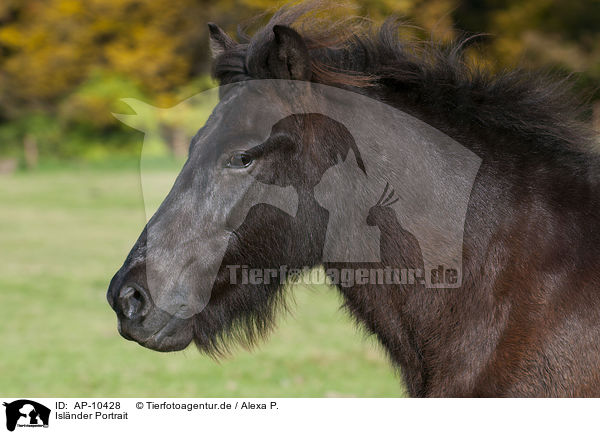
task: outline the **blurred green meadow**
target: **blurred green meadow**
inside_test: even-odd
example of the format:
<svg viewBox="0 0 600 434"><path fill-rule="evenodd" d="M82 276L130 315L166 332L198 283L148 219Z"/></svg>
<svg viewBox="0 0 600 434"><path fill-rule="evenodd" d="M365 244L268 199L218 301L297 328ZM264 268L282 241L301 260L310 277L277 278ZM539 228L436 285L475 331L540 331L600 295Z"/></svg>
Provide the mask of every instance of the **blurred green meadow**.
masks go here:
<svg viewBox="0 0 600 434"><path fill-rule="evenodd" d="M340 300L334 289L324 286L294 286L290 292L296 299L294 314L280 317L280 325L267 341L250 353L240 349L227 359L218 362L199 354L193 346L182 352L164 354L151 351L120 337L116 327L116 318L105 299L106 287L146 223L139 171L131 163L117 167L67 167L0 175L0 346L0 396L119 396L218 397L323 397L330 396L395 397L405 395L400 380L373 338L365 336L339 308ZM145 182L159 184L172 179L174 166L144 171ZM159 203L160 197L148 198Z"/></svg>

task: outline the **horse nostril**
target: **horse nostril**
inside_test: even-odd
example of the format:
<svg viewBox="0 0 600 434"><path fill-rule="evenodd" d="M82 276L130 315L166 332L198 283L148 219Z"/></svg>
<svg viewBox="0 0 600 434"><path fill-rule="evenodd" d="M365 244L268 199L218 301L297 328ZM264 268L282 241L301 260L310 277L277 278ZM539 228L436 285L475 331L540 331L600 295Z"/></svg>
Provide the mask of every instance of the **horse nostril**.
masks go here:
<svg viewBox="0 0 600 434"><path fill-rule="evenodd" d="M118 301L119 306L124 316L131 320L141 317L146 313L149 302L149 297L144 289L136 285L128 284L122 288L119 294Z"/></svg>

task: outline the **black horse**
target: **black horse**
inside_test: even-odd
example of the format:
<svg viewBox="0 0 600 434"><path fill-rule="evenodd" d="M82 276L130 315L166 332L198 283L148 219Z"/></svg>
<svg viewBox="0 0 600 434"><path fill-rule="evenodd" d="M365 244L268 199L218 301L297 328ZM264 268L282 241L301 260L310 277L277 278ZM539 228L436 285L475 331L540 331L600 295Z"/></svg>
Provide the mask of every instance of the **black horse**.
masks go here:
<svg viewBox="0 0 600 434"><path fill-rule="evenodd" d="M340 287L347 310L376 335L402 373L411 396L600 396L600 204L599 200L600 162L591 149L592 140L577 120L579 113L565 83L542 78L539 74L520 71L492 74L469 65L462 55L465 43L448 47L399 41L398 24L389 19L377 32L343 24L322 24L305 6L283 8L254 36L238 44L215 25L210 24L211 46L215 55L214 75L221 85L232 85L205 126L192 141L188 160L166 200L146 228L111 284L106 298L117 313L121 335L159 352L183 349L193 340L200 351L219 356L234 343L253 344L271 329L276 312L285 305L281 279L253 283L231 278L231 264L273 270L281 278L281 265L362 268L365 264L324 262L322 252L329 213L315 200L312 192L324 173L352 150L358 162L361 158L344 128L317 114L289 117L274 126L266 138L251 135L254 113L236 103L236 84L255 79L299 80L332 86L385 102L437 128L482 158L468 204L462 247L462 280L460 288L431 289L417 281L410 284L381 283ZM223 257L211 256L207 220L226 218L243 194L236 187L236 174L242 172L265 184L294 188L299 199L295 217L264 203L251 208L240 226L227 231L227 247ZM401 227L384 200L371 210L368 224L381 229L381 261L372 267L420 268L422 261L418 240ZM201 265L221 260L209 297L199 310L186 315L163 311L149 288L149 274L160 283L162 300L201 285L202 274L190 266L183 272L173 270L171 258L184 254L174 246L186 239L186 263ZM232 118L247 135L218 138Z"/></svg>

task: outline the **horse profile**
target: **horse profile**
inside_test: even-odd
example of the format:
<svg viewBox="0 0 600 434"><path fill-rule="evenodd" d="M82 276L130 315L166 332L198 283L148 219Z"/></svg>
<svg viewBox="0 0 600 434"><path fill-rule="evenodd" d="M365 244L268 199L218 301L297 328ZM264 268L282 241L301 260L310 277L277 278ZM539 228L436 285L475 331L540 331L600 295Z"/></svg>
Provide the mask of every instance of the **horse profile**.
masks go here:
<svg viewBox="0 0 600 434"><path fill-rule="evenodd" d="M256 283L231 278L231 265L281 272L283 268L319 267L360 270L365 264L324 260L323 252L330 213L313 195L326 172L351 154L368 178L371 174L361 160L377 160L378 155L361 153L345 126L320 114L284 114L259 136L252 131L263 109L275 112L277 107L250 107L239 102L244 83L254 80L286 80L327 85L376 100L416 117L460 143L482 160L470 192L462 237L462 271L458 288L428 288L420 281L338 285L346 309L380 341L401 373L411 396L600 396L600 161L592 149L592 139L577 120L578 112L564 84L522 70L494 74L470 65L464 58L462 42L448 47L399 40L398 23L390 19L376 31L342 24L323 25L307 5L281 8L264 28L240 43L210 23L211 47L215 55L214 76L227 89L206 124L192 140L189 157L169 195L148 224L108 288L107 298L118 317L120 334L156 351L182 350L193 341L199 350L219 357L235 343L254 344L272 328L276 314L285 304L284 285L279 277ZM424 246L398 221L393 186L375 196L364 224L380 229L379 262L368 264L372 268L423 269ZM227 220L246 192L238 182L243 172L259 183L293 189L298 196L295 216L263 202L252 205L240 226L230 227ZM183 300L204 283L201 267L216 263L216 276L202 308L184 315L162 309L157 298ZM222 256L212 254L216 237L227 245ZM215 235L206 230L215 221L222 223L224 233ZM182 269L174 270L172 258L184 255ZM337 185L331 182L326 193L335 198ZM435 191L445 188L441 174ZM148 289L159 281L159 294Z"/></svg>

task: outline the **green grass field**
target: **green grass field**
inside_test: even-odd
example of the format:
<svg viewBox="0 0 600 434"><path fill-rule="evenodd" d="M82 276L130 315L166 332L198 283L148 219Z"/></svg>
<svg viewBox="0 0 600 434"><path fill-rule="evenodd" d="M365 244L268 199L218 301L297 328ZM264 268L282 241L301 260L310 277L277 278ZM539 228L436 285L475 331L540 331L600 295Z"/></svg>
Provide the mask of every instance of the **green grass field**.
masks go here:
<svg viewBox="0 0 600 434"><path fill-rule="evenodd" d="M296 286L291 291L296 297L295 315L281 318L279 327L267 341L251 353L239 349L228 359L218 362L200 355L193 346L183 352L162 354L151 351L118 336L116 318L105 299L107 285L136 239L145 221L139 174L136 170L123 168L118 170L73 168L0 176L0 393L6 397L75 396L260 397L264 396L317 397L330 396L395 397L405 395L400 381L374 340L363 335L339 307L339 297L332 288ZM172 172L156 169L145 179L158 182L172 177Z"/></svg>

